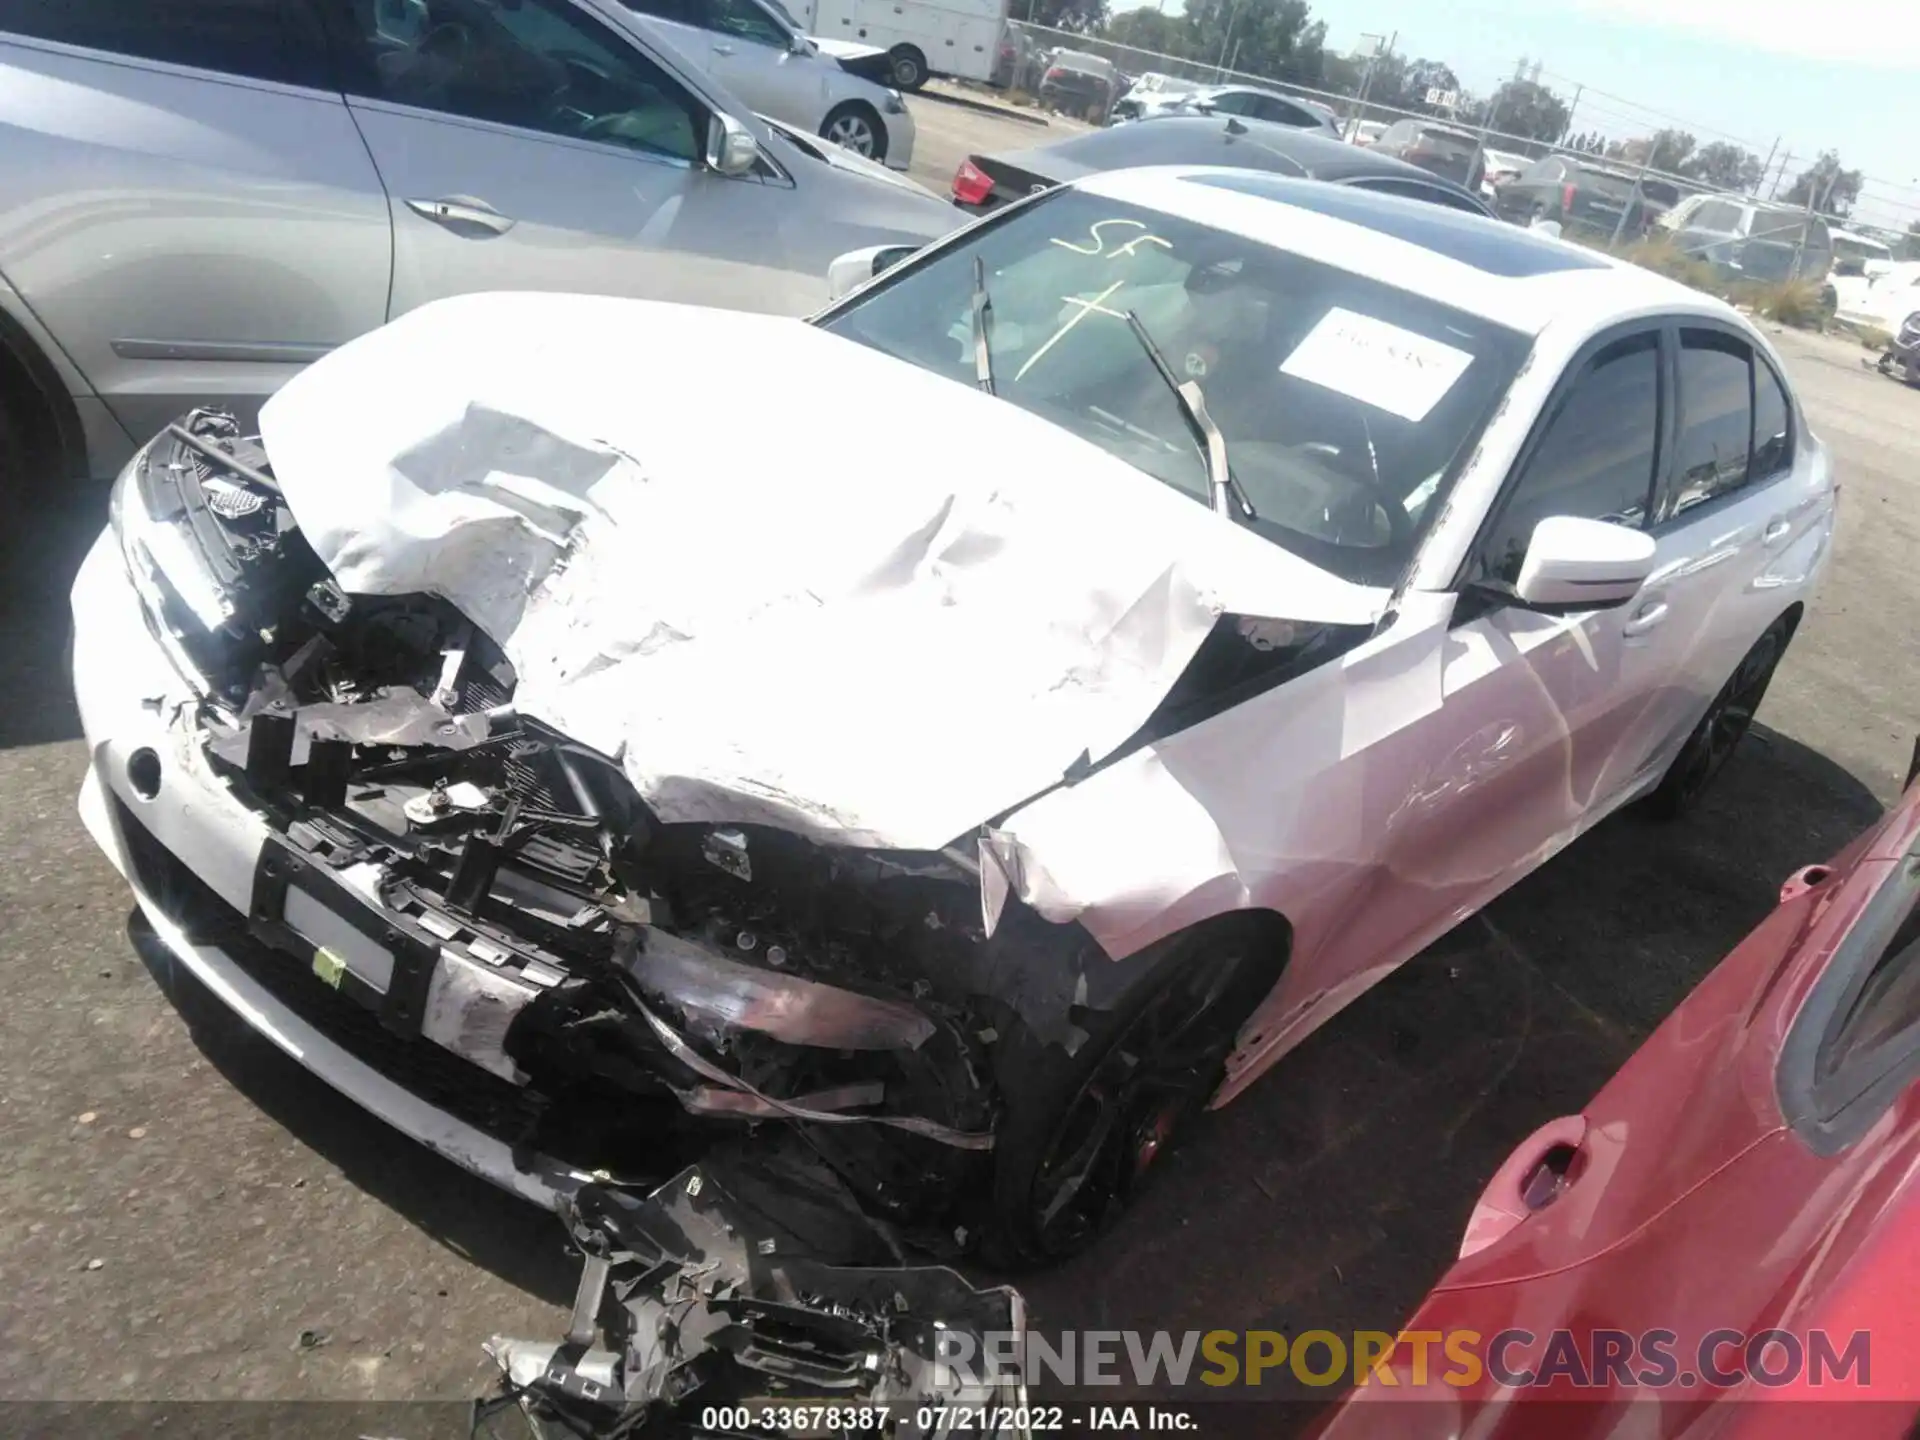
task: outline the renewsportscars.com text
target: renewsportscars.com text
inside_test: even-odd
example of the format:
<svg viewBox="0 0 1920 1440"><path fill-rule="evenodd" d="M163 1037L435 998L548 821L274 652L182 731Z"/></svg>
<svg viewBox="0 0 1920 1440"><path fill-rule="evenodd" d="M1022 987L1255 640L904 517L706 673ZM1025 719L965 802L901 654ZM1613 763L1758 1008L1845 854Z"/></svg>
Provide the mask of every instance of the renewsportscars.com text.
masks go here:
<svg viewBox="0 0 1920 1440"><path fill-rule="evenodd" d="M1742 1384L1868 1387L1871 1383L1871 1338L1867 1332L1714 1329L1685 1344L1673 1330L1501 1331L1485 1334L1469 1329L1341 1334L1319 1328L1292 1335L1270 1330L1187 1332L1104 1331L996 1333L977 1344L974 1336L948 1332L941 1340L938 1360L965 1380L1019 1371L1028 1384L1170 1386L1253 1387L1290 1379L1309 1386L1358 1385L1471 1388L1489 1382L1505 1387L1728 1388Z"/></svg>

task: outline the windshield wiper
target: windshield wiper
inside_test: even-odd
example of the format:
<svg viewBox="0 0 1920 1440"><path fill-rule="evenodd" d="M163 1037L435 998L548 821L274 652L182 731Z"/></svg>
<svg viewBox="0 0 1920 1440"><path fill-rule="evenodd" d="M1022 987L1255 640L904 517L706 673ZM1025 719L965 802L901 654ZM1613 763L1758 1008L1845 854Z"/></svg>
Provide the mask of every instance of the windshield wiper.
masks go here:
<svg viewBox="0 0 1920 1440"><path fill-rule="evenodd" d="M972 300L972 331L974 343L976 382L979 389L990 395L996 393L992 367L992 360L987 337L987 316L991 309L991 301L986 285L984 261L977 253L974 258L974 282Z"/></svg>
<svg viewBox="0 0 1920 1440"><path fill-rule="evenodd" d="M1125 315L1129 326L1145 351L1155 370L1175 396L1183 417L1205 457L1213 509L1231 520L1235 503L1246 521L1258 518L1252 504L1231 474L1224 437L1206 409L1204 395L1197 381L1180 382L1136 313L1130 309Z"/></svg>

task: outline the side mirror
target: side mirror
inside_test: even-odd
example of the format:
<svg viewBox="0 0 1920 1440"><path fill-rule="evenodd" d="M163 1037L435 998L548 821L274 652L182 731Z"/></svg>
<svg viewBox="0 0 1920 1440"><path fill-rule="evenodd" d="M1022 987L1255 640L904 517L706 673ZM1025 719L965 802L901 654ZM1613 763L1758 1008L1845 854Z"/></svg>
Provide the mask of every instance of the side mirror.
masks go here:
<svg viewBox="0 0 1920 1440"><path fill-rule="evenodd" d="M830 298L837 301L916 252L916 247L905 245L887 245L864 248L842 254L830 262L827 274Z"/></svg>
<svg viewBox="0 0 1920 1440"><path fill-rule="evenodd" d="M751 131L730 115L717 110L710 118L704 157L707 168L723 176L738 177L751 173L759 162L760 153L758 143Z"/></svg>
<svg viewBox="0 0 1920 1440"><path fill-rule="evenodd" d="M1520 603L1537 610L1573 612L1610 608L1625 604L1638 593L1654 569L1657 546L1652 537L1641 531L1600 520L1562 516L1545 518L1536 525L1513 592Z"/></svg>

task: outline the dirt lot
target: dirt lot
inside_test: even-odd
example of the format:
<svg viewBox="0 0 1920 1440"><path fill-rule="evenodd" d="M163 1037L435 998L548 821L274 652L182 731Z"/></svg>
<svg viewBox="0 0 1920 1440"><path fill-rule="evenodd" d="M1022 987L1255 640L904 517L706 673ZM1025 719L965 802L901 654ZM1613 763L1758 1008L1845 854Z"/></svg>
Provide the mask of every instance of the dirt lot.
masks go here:
<svg viewBox="0 0 1920 1440"><path fill-rule="evenodd" d="M97 493L6 526L0 590L0 966L8 990L0 1021L0 1399L385 1399L468 1396L485 1380L478 1343L494 1331L557 1335L574 1274L554 1222L414 1148L346 1103L189 988L166 996L129 943L127 894L81 830L72 804L85 757L62 668L65 582L103 515ZM1045 1328L1392 1328L1448 1259L1473 1198L1512 1144L1546 1118L1578 1107L1709 966L1762 915L1786 873L1835 849L1892 797L1920 719L1920 650L1912 644L1920 395L1868 374L1839 342L1780 338L1815 425L1836 448L1845 491L1838 551L1827 585L1781 669L1757 731L1700 814L1672 830L1623 817L1593 834L1354 1006L1200 1134L1114 1236L1085 1260L1030 1283L1036 1323ZM941 185L966 147L1033 142L1048 132L921 101L921 175Z"/></svg>

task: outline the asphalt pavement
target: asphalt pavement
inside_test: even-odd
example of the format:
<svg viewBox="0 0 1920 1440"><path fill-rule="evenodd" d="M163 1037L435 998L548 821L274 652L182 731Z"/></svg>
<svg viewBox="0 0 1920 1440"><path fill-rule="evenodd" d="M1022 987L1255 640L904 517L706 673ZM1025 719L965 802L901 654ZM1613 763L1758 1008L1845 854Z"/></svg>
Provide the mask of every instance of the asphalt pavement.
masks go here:
<svg viewBox="0 0 1920 1440"><path fill-rule="evenodd" d="M558 1335L576 1272L554 1221L421 1151L317 1082L188 985L164 986L130 940L126 890L83 832L73 806L85 755L63 670L66 582L105 515L103 494L56 495L0 537L0 1099L0 1400L460 1399L491 1379L479 1347L489 1334ZM1833 444L1844 487L1836 559L1746 744L1699 813L1671 828L1624 816L1604 825L1351 1007L1226 1111L1211 1116L1113 1235L1083 1260L1026 1283L1036 1325L1044 1329L1393 1329L1447 1262L1481 1185L1519 1139L1549 1117L1578 1108L1713 963L1765 914L1786 874L1835 850L1894 796L1920 720L1920 649L1911 642L1920 515L1920 394L1862 371L1854 346L1791 334L1777 339L1816 428ZM1044 130L919 99L921 177L941 186L970 147L1037 143Z"/></svg>

